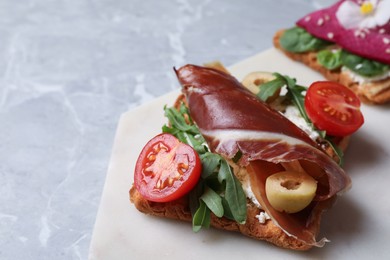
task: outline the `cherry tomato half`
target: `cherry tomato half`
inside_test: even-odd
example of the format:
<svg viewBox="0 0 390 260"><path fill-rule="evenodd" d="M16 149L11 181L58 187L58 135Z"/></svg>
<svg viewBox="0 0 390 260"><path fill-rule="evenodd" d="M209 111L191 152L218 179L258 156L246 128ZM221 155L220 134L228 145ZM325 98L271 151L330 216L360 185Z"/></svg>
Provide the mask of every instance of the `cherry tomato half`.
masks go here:
<svg viewBox="0 0 390 260"><path fill-rule="evenodd" d="M308 116L316 127L320 130L325 130L328 135L339 136L346 136L351 134L357 130L364 123L364 119L360 109L360 100L353 91L342 85L334 82L326 81L319 81L314 83L308 88L305 99L305 108Z"/></svg>
<svg viewBox="0 0 390 260"><path fill-rule="evenodd" d="M196 151L190 146L179 141L177 138L170 134L163 133L156 136L147 143L141 152L135 166L134 181L136 188L144 198L151 201L158 202L168 202L180 198L191 190L197 183L200 177L201 171L201 161Z"/></svg>

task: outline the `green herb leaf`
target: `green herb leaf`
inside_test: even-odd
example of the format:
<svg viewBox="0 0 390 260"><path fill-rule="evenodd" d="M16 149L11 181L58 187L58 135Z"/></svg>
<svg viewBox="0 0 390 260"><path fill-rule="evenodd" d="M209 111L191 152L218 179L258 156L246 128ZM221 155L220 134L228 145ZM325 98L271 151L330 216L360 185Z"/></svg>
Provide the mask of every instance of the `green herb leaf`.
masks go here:
<svg viewBox="0 0 390 260"><path fill-rule="evenodd" d="M180 130L173 128L170 127L166 125L165 124L162 128L162 132L165 133L169 133L175 136L180 132Z"/></svg>
<svg viewBox="0 0 390 260"><path fill-rule="evenodd" d="M293 28L286 30L283 34L280 39L280 43L283 48L284 49L291 52L298 53L310 51L314 51L322 49L332 44L332 43L315 37L310 34L302 28L298 27L293 27Z"/></svg>
<svg viewBox="0 0 390 260"><path fill-rule="evenodd" d="M204 154L203 153L200 157L202 162L202 178L205 179L215 172L216 169L219 165L222 158L218 155L213 153L208 152Z"/></svg>
<svg viewBox="0 0 390 260"><path fill-rule="evenodd" d="M222 197L222 204L224 208L224 217L225 217L231 220L235 220L229 205L225 197Z"/></svg>
<svg viewBox="0 0 390 260"><path fill-rule="evenodd" d="M339 163L342 167L343 163L343 154L342 150L331 141L326 135L326 131L323 131L316 128L311 121L306 112L304 104L305 96L303 93L307 90L307 88L296 84L296 80L287 76L283 76L277 73L274 73L275 76L279 78L283 78L287 85L287 96L291 99L293 103L299 110L301 115L305 120L309 126L311 126L313 130L317 131L320 136L329 143L330 146L335 152L339 158Z"/></svg>
<svg viewBox="0 0 390 260"><path fill-rule="evenodd" d="M206 186L205 190L201 197L200 198L213 213L218 217L222 217L224 214L224 209L222 204L222 200L220 196L214 191L208 187Z"/></svg>
<svg viewBox="0 0 390 260"><path fill-rule="evenodd" d="M260 90L257 96L260 100L265 101L270 97L274 95L276 91L277 91L281 88L286 84L283 78L276 77L275 79L267 82L260 85Z"/></svg>
<svg viewBox="0 0 390 260"><path fill-rule="evenodd" d="M330 147L334 150L339 160L338 164L342 167L344 164L344 154L342 150L341 150L339 146L335 145L332 140L328 137L324 139L328 142L328 143Z"/></svg>
<svg viewBox="0 0 390 260"><path fill-rule="evenodd" d="M371 77L381 75L386 72L389 71L390 67L389 65L385 64L375 61L364 58L350 53L344 50L341 53L341 60L342 64L352 71L362 76L367 77Z"/></svg>
<svg viewBox="0 0 390 260"><path fill-rule="evenodd" d="M298 109L299 110L301 115L305 120L307 123L311 123L311 122L307 115L304 105L305 96L301 93L307 90L306 87L301 86L296 84L296 80L291 78L287 76L284 76L285 79L287 83L288 95L291 99L294 104Z"/></svg>
<svg viewBox="0 0 390 260"><path fill-rule="evenodd" d="M324 130L320 130L316 128L313 124L313 123L308 124L316 131L317 131L317 132L321 138L325 139L327 135L326 131Z"/></svg>
<svg viewBox="0 0 390 260"><path fill-rule="evenodd" d="M220 169L218 173L218 178L221 183L224 181L226 182L226 188L224 196L225 197L230 208L233 216L236 221L242 224L246 222L246 197L240 182L238 180L234 175L230 167L224 159L221 163Z"/></svg>
<svg viewBox="0 0 390 260"><path fill-rule="evenodd" d="M189 194L189 204L193 220L193 229L196 233L203 227L209 228L210 223L210 212L212 211L216 216L221 217L225 215L231 216L231 207L235 207L235 211L243 207L245 210L245 214L239 213L234 215L233 219L240 223L246 220L246 196L242 189L241 184L235 177L225 160L220 155L209 152L206 142L199 130L190 117L186 106L182 103L178 111L175 107L170 108L164 107L165 114L169 121L169 125L162 126L163 132L170 133L177 137L181 141L191 146L196 150L200 157L202 164L202 172L201 179L195 187ZM227 177L223 179L219 180L219 174L222 164L227 165L230 172L226 173ZM237 198L244 197L243 204L239 206L236 205Z"/></svg>
<svg viewBox="0 0 390 260"><path fill-rule="evenodd" d="M210 224L210 219L211 221L210 214L210 210L203 201L200 201L200 205L199 207L193 216L192 222L193 224L193 230L194 232L198 232L202 227L209 228Z"/></svg>
<svg viewBox="0 0 390 260"><path fill-rule="evenodd" d="M336 69L342 66L341 55L341 50L330 50L326 49L318 52L317 57L318 62L323 66L328 69L331 70Z"/></svg>
<svg viewBox="0 0 390 260"><path fill-rule="evenodd" d="M184 114L182 114L174 108L169 108L165 107L164 109L165 111L165 115L169 120L172 126L171 128L174 128L179 130L183 132L188 132L193 134L197 134L199 132L197 128L193 125L191 125L187 124L183 115Z"/></svg>
<svg viewBox="0 0 390 260"><path fill-rule="evenodd" d="M200 206L200 202L199 199L203 192L204 188L203 180L200 180L194 188L190 191L189 196L189 202L190 210L193 217Z"/></svg>
<svg viewBox="0 0 390 260"><path fill-rule="evenodd" d="M186 137L187 143L188 144L194 148L197 152L198 154L202 154L208 152L208 149L206 145L205 147L205 141L202 135L193 135L186 133Z"/></svg>

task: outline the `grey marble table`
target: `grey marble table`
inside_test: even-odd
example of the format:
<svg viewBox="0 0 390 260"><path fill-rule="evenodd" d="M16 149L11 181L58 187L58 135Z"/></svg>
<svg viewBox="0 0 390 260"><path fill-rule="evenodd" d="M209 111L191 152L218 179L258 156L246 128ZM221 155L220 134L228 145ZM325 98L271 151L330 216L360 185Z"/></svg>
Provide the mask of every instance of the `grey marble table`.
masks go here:
<svg viewBox="0 0 390 260"><path fill-rule="evenodd" d="M334 1L295 0L273 1L248 0L244 1L202 0L153 1L119 0L61 0L0 0L0 245L0 259L87 259L90 241L102 191L116 127L120 114L179 87L171 67L189 63L201 63L218 59L228 66L272 46L272 36L276 30L291 26L300 17L311 11L328 5Z"/></svg>

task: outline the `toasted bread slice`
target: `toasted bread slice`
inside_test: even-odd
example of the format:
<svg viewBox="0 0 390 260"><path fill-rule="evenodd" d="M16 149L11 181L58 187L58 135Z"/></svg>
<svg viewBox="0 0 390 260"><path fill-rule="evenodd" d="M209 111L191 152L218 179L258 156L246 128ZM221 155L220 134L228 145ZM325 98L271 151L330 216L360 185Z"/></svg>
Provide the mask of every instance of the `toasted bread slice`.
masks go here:
<svg viewBox="0 0 390 260"><path fill-rule="evenodd" d="M211 225L212 227L229 231L237 231L245 235L258 240L265 240L279 247L297 250L307 250L312 247L286 234L270 220L266 220L264 224L260 223L257 217L262 211L249 200L247 200L247 219L244 225L224 217L220 218L211 213ZM140 212L150 215L167 218L191 222L192 218L188 202L189 200L187 196L171 202L163 203L158 203L149 201L143 198L134 186L130 190L130 200ZM319 230L320 222L320 216L317 215L315 223L316 229Z"/></svg>
<svg viewBox="0 0 390 260"><path fill-rule="evenodd" d="M287 56L292 59L303 63L309 67L321 73L328 80L337 82L346 86L352 89L360 98L364 103L382 104L390 101L390 78L385 79L377 81L364 83L359 83L352 79L348 73L348 72L341 70L342 69L329 70L321 65L317 60L317 52L313 51L302 53L293 53L286 50L281 47L280 43L280 39L283 34L285 30L280 30L275 34L273 39L273 43L276 48L280 50Z"/></svg>

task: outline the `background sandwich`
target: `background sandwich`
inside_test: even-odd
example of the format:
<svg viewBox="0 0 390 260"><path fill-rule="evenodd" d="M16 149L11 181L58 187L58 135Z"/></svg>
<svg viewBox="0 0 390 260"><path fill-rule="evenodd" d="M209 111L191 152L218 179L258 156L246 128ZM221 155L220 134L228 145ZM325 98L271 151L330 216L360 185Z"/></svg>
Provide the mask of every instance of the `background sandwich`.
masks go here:
<svg viewBox="0 0 390 260"><path fill-rule="evenodd" d="M352 89L363 101L371 103L385 103L390 101L390 0L370 0L364 1L342 0L329 7L309 14L298 20L295 27L277 32L274 37L274 46L284 52L288 57L301 62L324 75L327 79L338 82Z"/></svg>

